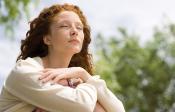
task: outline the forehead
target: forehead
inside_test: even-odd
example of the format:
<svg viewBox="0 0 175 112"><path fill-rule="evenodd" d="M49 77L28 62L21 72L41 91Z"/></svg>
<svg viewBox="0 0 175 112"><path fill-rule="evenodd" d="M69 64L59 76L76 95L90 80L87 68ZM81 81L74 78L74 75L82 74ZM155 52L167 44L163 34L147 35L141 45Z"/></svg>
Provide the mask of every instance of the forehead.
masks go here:
<svg viewBox="0 0 175 112"><path fill-rule="evenodd" d="M75 12L71 11L64 11L60 12L57 16L54 17L54 21L60 22L63 21L68 21L77 22L81 22L80 18L79 17Z"/></svg>

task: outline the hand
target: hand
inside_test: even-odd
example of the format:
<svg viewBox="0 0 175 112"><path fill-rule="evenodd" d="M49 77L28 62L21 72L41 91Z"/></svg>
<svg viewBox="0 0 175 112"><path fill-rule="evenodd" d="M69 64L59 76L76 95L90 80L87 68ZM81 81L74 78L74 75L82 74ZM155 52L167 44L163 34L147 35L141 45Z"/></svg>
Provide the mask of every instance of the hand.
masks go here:
<svg viewBox="0 0 175 112"><path fill-rule="evenodd" d="M48 112L44 110L38 107L37 107L31 112Z"/></svg>
<svg viewBox="0 0 175 112"><path fill-rule="evenodd" d="M68 80L73 81L73 86L77 87L76 86L79 84L84 82L79 78L77 78L81 76L75 74L74 76L74 73L78 73L77 70L81 69L78 67L79 68L75 67L70 68L72 69L68 68L64 68L54 69L45 69L42 71L43 73L41 77L38 78L43 81L45 83L51 80L54 80L55 83L58 83L62 85L69 86L71 85L69 84L68 83L67 79L70 79ZM106 112L102 105L97 101L95 108L93 112ZM46 112L46 111L40 108L36 107L35 111L32 112ZM81 72L79 73L84 73L80 70ZM63 75L60 77L58 76Z"/></svg>
<svg viewBox="0 0 175 112"><path fill-rule="evenodd" d="M93 112L106 112L106 111L102 105L97 101L95 108Z"/></svg>
<svg viewBox="0 0 175 112"><path fill-rule="evenodd" d="M68 80L64 79L62 79L58 81L57 84L59 84L65 86L69 86ZM48 81L52 81L52 79L51 79ZM46 83L46 82L45 81L45 83Z"/></svg>
<svg viewBox="0 0 175 112"><path fill-rule="evenodd" d="M80 84L84 82L80 79L81 78L75 79L77 78L74 78L66 80L68 81L68 86L74 88L75 88Z"/></svg>
<svg viewBox="0 0 175 112"><path fill-rule="evenodd" d="M66 79L62 79L58 81L59 84L65 86L70 86L70 85L74 87L75 87L79 84L84 82L79 78L77 79L73 78L75 79L69 79L70 82L69 83L68 82ZM52 77L49 77L49 75L47 76L48 75L44 76L41 76L40 79L43 79L41 78L45 79L44 82L48 82L48 81L52 80ZM48 112L44 110L38 107L37 107L31 112ZM73 84L71 85L72 84L68 84L71 83ZM50 68L50 70L51 70L51 69ZM48 77L50 78L47 78Z"/></svg>
<svg viewBox="0 0 175 112"><path fill-rule="evenodd" d="M43 72L41 76L40 78L39 76L39 80L40 80L44 83L49 81L52 80L52 83L58 83L60 80L65 79L70 79L74 78L78 79L79 78L83 80L83 82L86 82L91 76L87 71L80 67L72 67L68 68L64 68L50 69L45 69L40 72Z"/></svg>

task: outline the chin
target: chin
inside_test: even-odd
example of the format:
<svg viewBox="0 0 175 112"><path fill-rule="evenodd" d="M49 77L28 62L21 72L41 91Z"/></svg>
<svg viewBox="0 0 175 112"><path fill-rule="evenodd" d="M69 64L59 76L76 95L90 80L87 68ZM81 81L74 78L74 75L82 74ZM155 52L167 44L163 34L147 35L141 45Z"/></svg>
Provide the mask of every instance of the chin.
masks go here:
<svg viewBox="0 0 175 112"><path fill-rule="evenodd" d="M76 50L78 51L74 51L74 54L80 53L81 50Z"/></svg>
<svg viewBox="0 0 175 112"><path fill-rule="evenodd" d="M81 49L77 49L75 50L74 48L73 53L75 54L80 53Z"/></svg>
<svg viewBox="0 0 175 112"><path fill-rule="evenodd" d="M79 53L81 50L81 48L79 47L72 47L72 51L75 53Z"/></svg>

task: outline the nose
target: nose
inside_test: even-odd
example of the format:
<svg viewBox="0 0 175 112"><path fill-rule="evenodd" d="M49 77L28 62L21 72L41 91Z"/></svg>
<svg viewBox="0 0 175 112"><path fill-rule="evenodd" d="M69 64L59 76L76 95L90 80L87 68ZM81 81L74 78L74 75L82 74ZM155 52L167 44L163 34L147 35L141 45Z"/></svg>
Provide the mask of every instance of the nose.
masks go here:
<svg viewBox="0 0 175 112"><path fill-rule="evenodd" d="M70 30L70 35L73 36L77 36L78 35L78 31L77 31L76 27L72 27L71 32Z"/></svg>

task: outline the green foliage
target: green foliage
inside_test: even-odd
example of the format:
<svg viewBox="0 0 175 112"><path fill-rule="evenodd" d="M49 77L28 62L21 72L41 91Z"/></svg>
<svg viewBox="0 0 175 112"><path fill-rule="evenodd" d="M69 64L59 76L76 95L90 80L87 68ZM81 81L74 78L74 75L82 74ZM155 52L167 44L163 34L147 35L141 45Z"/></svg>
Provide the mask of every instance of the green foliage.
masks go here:
<svg viewBox="0 0 175 112"><path fill-rule="evenodd" d="M101 75L107 82L108 85L112 90L123 102L127 112L165 112L170 111L173 107L173 102L175 106L175 51L175 25L173 24L163 25L163 28L155 28L154 32L153 39L147 42L143 46L140 45L138 36L134 34L130 34L123 28L118 29L120 36L108 38L109 39L103 37L99 34L96 40L96 48L98 59L96 62L96 73Z"/></svg>
<svg viewBox="0 0 175 112"><path fill-rule="evenodd" d="M96 42L97 59L96 62L96 74L100 74L107 82L108 86L123 102L127 112L160 112L175 111L175 48L175 24L168 24L160 28L155 28L154 32L153 39L141 46L139 42L139 37L135 34L130 34L123 28L119 28L118 31L120 34L120 36L112 37L108 39L99 34L97 37ZM33 1L31 0L0 0L0 25L5 26L6 28L6 33L9 33L13 34L13 30L18 24L23 16L29 18L30 14L29 3L34 2L37 6L38 0Z"/></svg>
<svg viewBox="0 0 175 112"><path fill-rule="evenodd" d="M9 36L10 36L15 33L13 32L15 27L18 26L19 23L22 17L24 18L24 17L28 19L29 19L30 13L29 4L33 1L31 0L4 0L0 1L0 25L4 26L5 28L5 33ZM34 0L36 1L34 3L38 4L38 0Z"/></svg>

